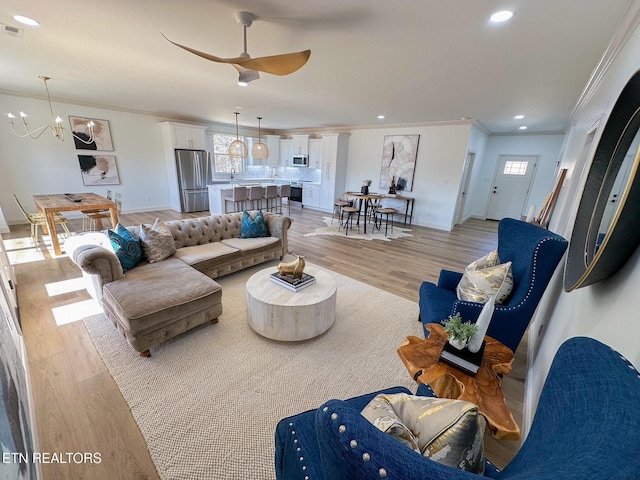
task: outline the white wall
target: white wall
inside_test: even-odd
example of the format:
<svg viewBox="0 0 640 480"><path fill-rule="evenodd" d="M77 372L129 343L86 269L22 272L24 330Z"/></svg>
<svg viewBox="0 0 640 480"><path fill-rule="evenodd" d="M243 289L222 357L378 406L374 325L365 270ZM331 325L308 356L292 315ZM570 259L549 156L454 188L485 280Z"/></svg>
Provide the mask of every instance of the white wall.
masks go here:
<svg viewBox="0 0 640 480"><path fill-rule="evenodd" d="M547 193L553 189L556 179L556 171L562 146L564 135L528 135L492 135L488 137L484 156L476 159L476 164L472 173L472 187L470 191L471 201L466 202L473 205L472 216L479 218L486 218L486 212L498 162L500 155L539 155L540 159L528 199L521 213L525 216L533 203L539 209Z"/></svg>
<svg viewBox="0 0 640 480"><path fill-rule="evenodd" d="M7 125L0 127L0 204L8 224L26 223L13 199L14 192L28 210L35 210L32 194L84 192L91 191L105 195L108 188L123 193L123 212L168 209L169 202L161 132L158 124L161 119L149 116L53 102L54 113L63 118L65 127L68 127L68 116L85 116L108 120L112 136L114 151L103 154L115 154L121 185L103 186L83 186L77 155L91 151L77 151L69 134L62 143L47 131L37 140L15 137ZM0 102L6 110L17 114L21 109L29 114L30 127L34 128L51 123L47 101L14 96L0 95ZM15 125L18 132L21 125Z"/></svg>
<svg viewBox="0 0 640 480"><path fill-rule="evenodd" d="M573 336L587 336L595 338L616 349L629 359L636 367L640 367L640 344L637 339L640 334L640 296L637 289L640 284L640 250L636 252L623 268L612 277L596 284L567 293L563 291L561 278L555 278L539 307L538 312L530 328L529 349L529 363L525 391L525 424L530 421L541 388L554 355L561 343ZM568 180L563 187L558 203L560 210L552 217L550 229L569 236L575 213L573 206L575 202L568 195L581 195L586 171L591 161L592 149L590 155L582 155L588 131L599 118L603 119L599 128L601 130L620 92L628 80L640 67L640 61L637 53L640 49L640 29L630 30L628 41L614 58L595 89L588 92L574 115L572 126L565 143L560 167L569 169ZM640 2L636 2L632 9L631 25L637 25L640 18Z"/></svg>
<svg viewBox="0 0 640 480"><path fill-rule="evenodd" d="M363 179L373 179L371 191L380 191L379 186L383 141L385 135L403 135L420 134L413 186L413 191L406 193L415 197L415 204L413 222L419 225L445 230L451 230L459 185L467 149L471 127L470 123L462 123L458 125L410 126L393 128L357 129L350 130L349 151L346 178L346 187L348 191L359 191Z"/></svg>

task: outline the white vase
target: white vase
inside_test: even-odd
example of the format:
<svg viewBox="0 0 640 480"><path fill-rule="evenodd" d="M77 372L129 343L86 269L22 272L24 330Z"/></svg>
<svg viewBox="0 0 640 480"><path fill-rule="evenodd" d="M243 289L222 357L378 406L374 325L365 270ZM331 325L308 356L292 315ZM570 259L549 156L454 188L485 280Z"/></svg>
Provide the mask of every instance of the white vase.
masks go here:
<svg viewBox="0 0 640 480"><path fill-rule="evenodd" d="M489 300L485 304L476 322L476 326L478 327L477 331L474 335L470 337L467 343L467 347L470 352L475 353L479 351L481 347L490 323L494 309L495 301L495 296L491 296Z"/></svg>
<svg viewBox="0 0 640 480"><path fill-rule="evenodd" d="M449 338L448 342L449 342L450 345L459 350L461 350L467 345L467 341L455 338Z"/></svg>

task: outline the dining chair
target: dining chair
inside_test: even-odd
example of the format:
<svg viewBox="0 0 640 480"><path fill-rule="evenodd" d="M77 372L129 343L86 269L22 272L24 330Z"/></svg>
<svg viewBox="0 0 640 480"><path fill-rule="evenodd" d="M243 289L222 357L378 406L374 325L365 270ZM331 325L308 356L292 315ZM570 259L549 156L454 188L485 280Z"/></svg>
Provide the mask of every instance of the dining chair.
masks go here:
<svg viewBox="0 0 640 480"><path fill-rule="evenodd" d="M110 210L100 210L98 211L90 212L86 214L83 218L83 229L86 231L93 231L97 229L102 229L102 219L111 219ZM122 195L119 193L114 193L113 200L117 208L118 214L120 214L122 205ZM88 228L85 228L84 222L86 218ZM112 229L116 227L116 225L112 225ZM106 197L111 200L112 198Z"/></svg>
<svg viewBox="0 0 640 480"><path fill-rule="evenodd" d="M374 214L375 221L374 226L380 231L383 219L383 215L386 215L385 228L385 238L388 234L388 229L390 221L391 223L391 232L393 235L393 225L394 227L393 219L393 215L397 212L393 208L380 205L380 206L375 209ZM378 218L378 214L381 216Z"/></svg>
<svg viewBox="0 0 640 480"><path fill-rule="evenodd" d="M233 208L232 212L236 212L244 210L246 205L247 197L247 190L246 186L237 186L233 188L232 194L224 197L225 204L224 209L225 213L228 213L227 206L227 202L233 202Z"/></svg>
<svg viewBox="0 0 640 480"><path fill-rule="evenodd" d="M87 216L89 215L102 214L108 215L110 210L81 210L82 214L82 230L87 231L96 222ZM113 193L111 190L107 190L107 200L113 200ZM101 218L107 218L106 216Z"/></svg>
<svg viewBox="0 0 640 480"><path fill-rule="evenodd" d="M332 216L331 223L333 223L334 218L338 217L338 222L340 223L342 216L342 211L343 207L352 206L352 202L349 201L341 198L339 198L334 202L334 206Z"/></svg>
<svg viewBox="0 0 640 480"><path fill-rule="evenodd" d="M33 213L27 212L20 202L15 194L13 194L14 199L25 217L30 224L31 230L31 237L34 243L37 244L38 238L38 227L47 226L46 216L41 213ZM60 224L68 238L72 235L68 227L67 220L63 215L56 213L54 217L55 224ZM58 232L49 232L50 235L54 235Z"/></svg>

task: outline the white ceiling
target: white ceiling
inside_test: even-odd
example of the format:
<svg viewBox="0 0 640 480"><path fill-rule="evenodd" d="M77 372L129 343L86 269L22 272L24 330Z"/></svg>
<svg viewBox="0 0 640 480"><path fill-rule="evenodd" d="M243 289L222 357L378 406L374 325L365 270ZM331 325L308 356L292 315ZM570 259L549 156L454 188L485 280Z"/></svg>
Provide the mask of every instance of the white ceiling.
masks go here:
<svg viewBox="0 0 640 480"><path fill-rule="evenodd" d="M490 133L516 132L520 125L528 125L528 132L561 132L567 127L569 115L623 15L628 0L148 0L56 0L4 0L0 6L0 22L25 29L19 37L0 34L0 93L43 97L45 87L37 75L48 75L52 100L122 109L196 121L234 123L234 113L240 105L240 124L257 127L256 116L263 116L263 129L314 128L447 121L476 118ZM254 57L311 49L311 59L302 69L284 78L265 74L245 88L236 86L237 73L232 66L210 62L173 46L162 37L161 32L175 41L221 57L236 57L243 49L242 27L235 22L234 13L239 10L251 11L257 18L248 30L248 53ZM487 21L491 13L507 8L517 13L509 23L494 25ZM15 13L29 16L40 22L39 28L20 25L12 17ZM525 120L514 120L516 114L525 114Z"/></svg>

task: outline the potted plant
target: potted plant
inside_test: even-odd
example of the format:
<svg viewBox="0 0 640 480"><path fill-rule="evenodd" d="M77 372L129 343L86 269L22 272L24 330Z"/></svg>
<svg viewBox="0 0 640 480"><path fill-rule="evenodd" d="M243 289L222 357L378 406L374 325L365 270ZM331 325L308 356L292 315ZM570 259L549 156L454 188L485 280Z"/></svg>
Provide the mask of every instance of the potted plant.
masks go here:
<svg viewBox="0 0 640 480"><path fill-rule="evenodd" d="M447 319L442 322L444 330L448 335L448 342L454 347L460 350L464 348L471 337L477 332L478 328L476 325L469 322L463 322L459 312L452 316L450 315Z"/></svg>
<svg viewBox="0 0 640 480"><path fill-rule="evenodd" d="M365 195L367 195L369 192L369 186L371 185L372 181L373 180L367 179L366 178L363 182L363 186L361 188L361 193Z"/></svg>

